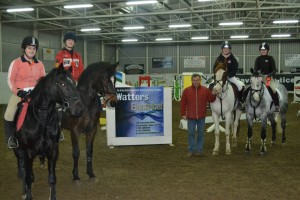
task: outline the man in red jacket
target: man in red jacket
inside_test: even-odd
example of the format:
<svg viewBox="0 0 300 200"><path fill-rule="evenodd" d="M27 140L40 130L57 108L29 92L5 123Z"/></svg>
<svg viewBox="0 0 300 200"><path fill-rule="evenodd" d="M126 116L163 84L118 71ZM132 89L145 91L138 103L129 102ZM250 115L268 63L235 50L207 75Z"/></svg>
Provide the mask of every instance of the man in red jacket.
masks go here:
<svg viewBox="0 0 300 200"><path fill-rule="evenodd" d="M62 62L64 64L62 65L66 68L64 69L69 69L71 66L72 68L72 75L75 81L78 82L78 78L79 78L84 69L84 68L81 56L78 52L74 51L74 46L77 40L75 33L71 32L67 32L64 36L63 43L64 41L65 46L62 50L57 53L56 58L56 67L59 67Z"/></svg>
<svg viewBox="0 0 300 200"><path fill-rule="evenodd" d="M183 119L187 119L188 131L188 152L189 150L188 157L193 155L197 156L201 156L203 153L204 136L205 120L207 108L207 102L213 102L216 98L216 91L211 91L205 87L200 85L201 78L199 74L192 74L192 85L186 88L183 92L181 100L181 115ZM195 137L196 125L198 134L197 138L197 142L195 141Z"/></svg>

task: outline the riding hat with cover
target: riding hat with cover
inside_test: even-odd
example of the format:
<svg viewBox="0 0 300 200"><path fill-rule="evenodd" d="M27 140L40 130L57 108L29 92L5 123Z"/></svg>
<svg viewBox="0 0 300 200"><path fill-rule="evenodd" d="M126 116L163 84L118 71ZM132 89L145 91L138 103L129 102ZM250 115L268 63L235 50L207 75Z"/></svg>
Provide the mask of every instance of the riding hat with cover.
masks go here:
<svg viewBox="0 0 300 200"><path fill-rule="evenodd" d="M75 33L71 32L67 32L64 36L63 42L64 42L65 44L66 40L70 39L74 40L75 44L77 41L77 35L76 37Z"/></svg>
<svg viewBox="0 0 300 200"><path fill-rule="evenodd" d="M260 43L259 50L268 50L269 52L270 47L268 46L270 45L265 42L264 41L261 45Z"/></svg>
<svg viewBox="0 0 300 200"><path fill-rule="evenodd" d="M231 48L231 44L227 41L226 41L222 43L221 48L221 49L226 48L232 49Z"/></svg>
<svg viewBox="0 0 300 200"><path fill-rule="evenodd" d="M26 46L35 46L37 50L39 47L39 41L37 40L38 39L32 36L28 36L24 38L22 42L21 48L25 50Z"/></svg>

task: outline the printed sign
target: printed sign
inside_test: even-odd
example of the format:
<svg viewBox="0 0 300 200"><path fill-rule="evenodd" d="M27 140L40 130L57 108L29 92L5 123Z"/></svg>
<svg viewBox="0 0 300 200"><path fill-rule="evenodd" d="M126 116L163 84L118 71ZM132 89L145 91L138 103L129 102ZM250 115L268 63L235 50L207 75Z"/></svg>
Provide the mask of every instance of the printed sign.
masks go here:
<svg viewBox="0 0 300 200"><path fill-rule="evenodd" d="M205 61L206 57L204 56L186 56L188 57L184 57L184 68L205 68Z"/></svg>
<svg viewBox="0 0 300 200"><path fill-rule="evenodd" d="M300 54L286 54L285 57L285 66L288 67L300 67Z"/></svg>
<svg viewBox="0 0 300 200"><path fill-rule="evenodd" d="M172 57L160 57L158 58L152 58L152 68L172 68L173 66L173 61Z"/></svg>
<svg viewBox="0 0 300 200"><path fill-rule="evenodd" d="M144 64L125 64L124 66L124 70L125 74L144 74Z"/></svg>
<svg viewBox="0 0 300 200"><path fill-rule="evenodd" d="M116 88L117 90L118 103L116 109L116 137L135 137L164 136L164 121L163 102L164 100L163 87L139 87L135 88Z"/></svg>

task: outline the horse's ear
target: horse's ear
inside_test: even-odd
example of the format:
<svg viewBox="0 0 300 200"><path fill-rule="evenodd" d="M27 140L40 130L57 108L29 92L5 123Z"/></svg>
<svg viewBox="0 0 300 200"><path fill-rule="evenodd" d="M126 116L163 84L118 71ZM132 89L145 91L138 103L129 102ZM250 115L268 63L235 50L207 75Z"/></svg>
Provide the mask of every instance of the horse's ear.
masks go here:
<svg viewBox="0 0 300 200"><path fill-rule="evenodd" d="M58 68L58 72L62 72L64 69L63 63L62 63L56 68Z"/></svg>
<svg viewBox="0 0 300 200"><path fill-rule="evenodd" d="M254 73L254 69L252 68L251 67L250 71L253 76Z"/></svg>
<svg viewBox="0 0 300 200"><path fill-rule="evenodd" d="M113 71L117 71L117 67L119 66L119 62L116 62L116 63L112 65L112 68L115 70Z"/></svg>

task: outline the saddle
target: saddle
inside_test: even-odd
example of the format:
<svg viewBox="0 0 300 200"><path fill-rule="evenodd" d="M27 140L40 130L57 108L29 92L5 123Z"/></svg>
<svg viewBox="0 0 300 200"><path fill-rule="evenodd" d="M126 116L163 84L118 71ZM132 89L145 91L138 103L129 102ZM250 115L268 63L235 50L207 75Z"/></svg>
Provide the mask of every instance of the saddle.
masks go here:
<svg viewBox="0 0 300 200"><path fill-rule="evenodd" d="M233 89L235 97L235 99L238 99L239 95L239 91L237 85L229 81L229 82L231 85Z"/></svg>

